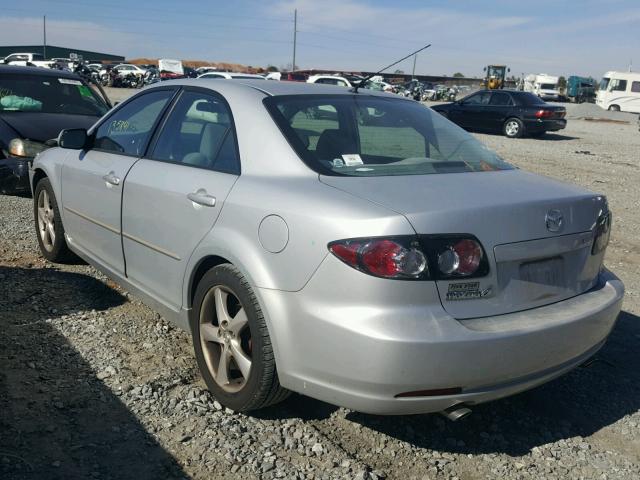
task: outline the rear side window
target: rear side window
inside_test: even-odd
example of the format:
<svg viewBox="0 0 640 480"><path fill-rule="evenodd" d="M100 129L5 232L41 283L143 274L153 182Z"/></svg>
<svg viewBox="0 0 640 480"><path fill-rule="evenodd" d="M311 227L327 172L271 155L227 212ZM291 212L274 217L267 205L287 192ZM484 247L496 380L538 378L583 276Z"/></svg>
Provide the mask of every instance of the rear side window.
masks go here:
<svg viewBox="0 0 640 480"><path fill-rule="evenodd" d="M631 85L631 92L639 93L640 91L640 81L633 81Z"/></svg>
<svg viewBox="0 0 640 480"><path fill-rule="evenodd" d="M240 168L236 145L235 133L229 108L222 99L214 95L197 91L185 91L179 98L160 133L156 144L150 157L154 159L215 170L227 173L239 174Z"/></svg>
<svg viewBox="0 0 640 480"><path fill-rule="evenodd" d="M496 106L506 106L512 104L511 97L507 93L499 92L492 93L489 105Z"/></svg>
<svg viewBox="0 0 640 480"><path fill-rule="evenodd" d="M513 96L517 104L523 106L527 106L544 105L547 103L536 95L532 93L528 92L521 92Z"/></svg>
<svg viewBox="0 0 640 480"><path fill-rule="evenodd" d="M174 94L174 90L158 90L141 95L125 104L98 127L95 134L94 148L100 150L127 155L142 156L148 140L154 126L163 109Z"/></svg>
<svg viewBox="0 0 640 480"><path fill-rule="evenodd" d="M501 170L513 168L469 134L419 103L407 100L356 94L352 95L297 95L268 97L263 101L284 135L303 161L318 173L343 176L366 176L411 175Z"/></svg>

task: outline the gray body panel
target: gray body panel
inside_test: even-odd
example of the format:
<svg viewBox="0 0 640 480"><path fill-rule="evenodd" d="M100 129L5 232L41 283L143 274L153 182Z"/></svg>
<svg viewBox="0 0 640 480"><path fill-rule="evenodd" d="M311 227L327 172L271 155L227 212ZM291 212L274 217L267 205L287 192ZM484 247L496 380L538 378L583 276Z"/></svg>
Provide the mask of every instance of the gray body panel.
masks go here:
<svg viewBox="0 0 640 480"><path fill-rule="evenodd" d="M180 326L187 329L193 291L192 279L201 263L214 256L234 264L248 279L263 311L274 348L279 377L284 387L336 404L373 413L412 413L436 411L461 402L478 403L536 386L578 365L600 348L614 324L622 303L623 284L611 274L601 270L602 255L589 255L596 216L606 207L604 198L574 186L515 170L510 171L367 178L321 177L301 161L261 103L267 94L353 94L346 88L286 82L197 80L164 81L161 85L188 85L209 88L225 97L233 113L242 171L238 176L188 166L108 154L50 149L35 160L31 175L49 175L60 203L70 248ZM490 262L490 274L478 280L494 289L490 297L449 303L445 297L449 282L388 280L367 275L344 264L328 252L327 244L337 239L435 233L469 233L480 239ZM566 282L561 285L523 285L519 274L522 263L561 257L566 264ZM459 395L403 399L394 396L410 390L461 387ZM561 209L566 220L561 231L550 232L544 224L548 209ZM201 189L216 199L214 207L196 204L186 196ZM101 178L112 171L123 179L118 188L108 187ZM368 90L363 95L396 96Z"/></svg>

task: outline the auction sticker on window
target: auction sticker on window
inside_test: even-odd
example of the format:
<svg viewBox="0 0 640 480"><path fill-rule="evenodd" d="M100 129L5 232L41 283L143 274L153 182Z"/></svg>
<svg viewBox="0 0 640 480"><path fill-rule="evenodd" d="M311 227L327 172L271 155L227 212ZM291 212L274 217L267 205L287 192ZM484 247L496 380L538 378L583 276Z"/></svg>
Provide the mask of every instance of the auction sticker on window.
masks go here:
<svg viewBox="0 0 640 480"><path fill-rule="evenodd" d="M350 166L363 165L363 161L360 156L359 154L343 154L342 157L344 161L346 166Z"/></svg>
<svg viewBox="0 0 640 480"><path fill-rule="evenodd" d="M463 282L461 283L449 283L448 290L446 296L446 301L452 301L476 299L483 298L492 295L492 289L490 286L485 289L480 289L480 282Z"/></svg>

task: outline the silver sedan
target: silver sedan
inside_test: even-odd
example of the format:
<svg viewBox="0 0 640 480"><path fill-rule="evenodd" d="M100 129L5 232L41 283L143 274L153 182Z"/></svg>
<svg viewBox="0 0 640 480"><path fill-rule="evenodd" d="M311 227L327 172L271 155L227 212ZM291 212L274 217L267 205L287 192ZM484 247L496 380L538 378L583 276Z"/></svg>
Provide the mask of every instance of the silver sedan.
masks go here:
<svg viewBox="0 0 640 480"><path fill-rule="evenodd" d="M58 145L37 157L30 172L38 241L44 258L62 262L77 254L193 335L196 360L211 392L225 406L243 412L276 403L293 391L363 412L393 414L442 411L453 419L467 414L471 405L523 391L548 381L587 361L603 345L620 311L624 287L602 264L610 234L611 214L604 196L513 168L464 131L417 102L379 92L300 83L241 80L230 82L199 79L164 82L145 89L113 109L89 130L65 130L60 135Z"/></svg>

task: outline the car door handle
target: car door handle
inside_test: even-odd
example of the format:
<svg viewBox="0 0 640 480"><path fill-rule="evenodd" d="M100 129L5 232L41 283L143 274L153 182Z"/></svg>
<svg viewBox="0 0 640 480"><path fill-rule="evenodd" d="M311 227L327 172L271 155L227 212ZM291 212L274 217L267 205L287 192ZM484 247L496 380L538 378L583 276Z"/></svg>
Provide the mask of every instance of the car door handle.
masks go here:
<svg viewBox="0 0 640 480"><path fill-rule="evenodd" d="M120 184L120 178L116 176L114 172L112 171L102 177L103 180L109 184L116 186Z"/></svg>
<svg viewBox="0 0 640 480"><path fill-rule="evenodd" d="M187 194L187 198L193 202L197 204L210 207L214 207L216 203L216 198L210 195L204 189L200 189L195 192Z"/></svg>

